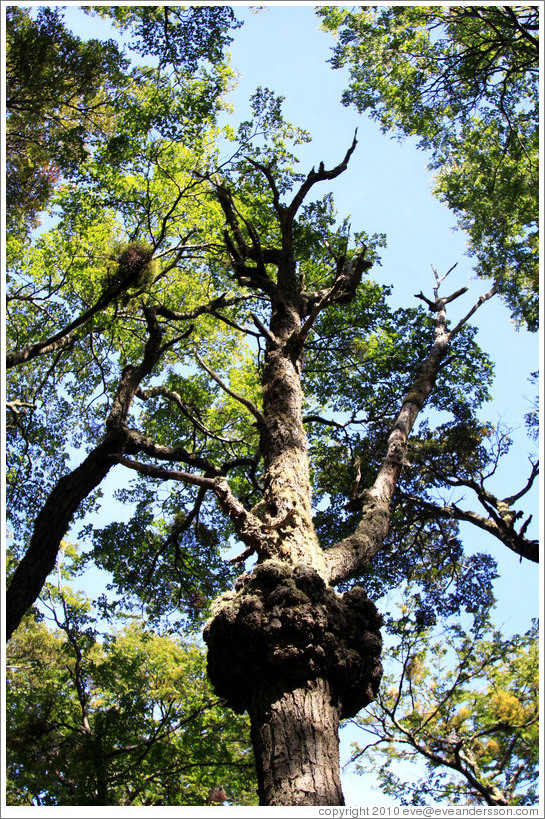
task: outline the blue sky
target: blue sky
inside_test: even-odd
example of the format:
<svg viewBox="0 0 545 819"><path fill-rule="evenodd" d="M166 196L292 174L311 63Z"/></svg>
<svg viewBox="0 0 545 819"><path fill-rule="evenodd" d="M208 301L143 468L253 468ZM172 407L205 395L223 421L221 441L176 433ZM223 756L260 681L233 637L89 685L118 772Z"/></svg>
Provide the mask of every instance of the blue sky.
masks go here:
<svg viewBox="0 0 545 819"><path fill-rule="evenodd" d="M321 31L311 3L293 4L274 3L255 15L246 5L233 4L245 25L235 33L231 49L233 67L238 74L238 86L229 99L234 108L233 125L249 114L248 99L257 86L265 86L285 97L284 118L312 133L312 142L299 148L303 172L322 161L331 168L342 159L358 128L358 145L347 172L330 184L340 218L350 214L353 229L387 234L388 247L382 251L382 266L370 274L384 283L395 284L391 302L396 306L416 306L414 294L421 291L430 296L433 283L432 264L440 273L458 263L446 285L449 293L469 283L469 292L452 305L451 317L461 316L490 285L473 279L471 260L465 256L466 236L454 230L456 220L431 194L432 183L425 154L415 148L415 139L399 142L382 134L373 122L340 104L341 94L348 81L345 71L335 71L326 63L331 54L332 38ZM483 416L513 429L514 446L505 466L498 470L497 491L504 496L521 489L529 473L527 455L534 447L524 431L523 416L529 410L535 389L527 380L530 372L539 368L538 336L514 328L507 309L497 298L480 308L476 316L479 327L478 341L497 364L492 403L484 409ZM501 577L496 586L498 601L498 621L509 631L525 630L538 611L538 568L524 560L521 564L517 557L496 541L466 526L468 550L489 551L497 558ZM101 36L110 27L72 7L67 10L66 20L81 37ZM344 777L347 804L364 804L362 778ZM374 790L374 804L389 804ZM117 477L113 473L105 486L114 488ZM537 486L531 496L531 503L537 504ZM317 196L329 191L324 185L315 192Z"/></svg>

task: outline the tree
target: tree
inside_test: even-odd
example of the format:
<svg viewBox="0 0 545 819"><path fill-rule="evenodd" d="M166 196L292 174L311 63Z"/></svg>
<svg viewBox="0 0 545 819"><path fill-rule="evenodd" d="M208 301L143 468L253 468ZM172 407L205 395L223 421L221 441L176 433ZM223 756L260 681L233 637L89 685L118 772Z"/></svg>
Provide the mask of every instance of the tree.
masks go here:
<svg viewBox="0 0 545 819"><path fill-rule="evenodd" d="M103 480L111 471L137 479L118 494L134 511L129 523L90 528L94 563L109 570L125 605L143 605L151 621L199 615L200 600L217 596L206 629L209 675L217 693L237 712L249 711L261 805L341 805L337 724L374 700L381 676L381 616L356 579L381 592L412 571L421 587L417 616L421 625L431 622L439 607L446 613L484 605L489 598L495 563L489 555L463 556L457 520L476 522L519 555L536 560L537 547L515 507L534 481L535 469L523 489L499 500L484 487L484 477L496 457L493 428L479 421L476 413L486 399L493 365L476 343L469 320L496 292L497 284L448 324L447 312L466 287L443 294L445 275L437 273L432 295L419 294L426 307L390 310L387 291L369 278L384 237L351 232L347 219L338 220L330 193L312 202L315 188L344 174L357 145L356 136L337 165L299 174L292 150L309 136L284 121L280 97L259 88L252 100L252 115L237 131L217 128L216 117L229 72L221 63L212 67L213 89L204 77L172 78L168 64L135 69L119 107L126 116L127 143L106 141L85 161L79 186L63 185L55 197L59 221L29 247L13 241L9 324L11 441L9 500L20 559L7 592L8 630L13 633L54 566L59 545L73 519L91 509ZM429 509L429 494L459 479L475 489L486 515L452 505ZM204 81L212 103L191 118L172 119L186 100L196 103ZM430 430L430 421L410 440L416 419L429 409L449 413L449 421ZM233 539L245 550L228 564L223 547ZM230 141L231 160L219 162L219 137ZM258 563L225 591L248 558ZM79 449L76 468L68 462L68 448Z"/></svg>
<svg viewBox="0 0 545 819"><path fill-rule="evenodd" d="M392 130L402 136L418 135L420 146L431 151L431 168L437 170L435 194L458 216L459 225L470 236L469 254L475 257L477 275L498 280L499 292L505 297L517 321L535 330L538 322L538 155L538 37L539 23L537 6L454 6L365 7L354 11L330 7L320 9L324 27L339 36L332 60L333 67L349 66L351 81L342 101L372 115L385 131Z"/></svg>
<svg viewBox="0 0 545 819"><path fill-rule="evenodd" d="M114 43L91 40L85 43L73 36L63 25L61 8L41 8L34 19L29 10L11 5L6 11L7 37L6 77L8 93L6 104L7 121L6 138L7 173L6 178L8 214L13 226L18 223L21 228L35 227L39 212L44 210L61 175L76 171L93 141L107 135L111 124L112 103L109 98L115 94L127 65Z"/></svg>
<svg viewBox="0 0 545 819"><path fill-rule="evenodd" d="M401 621L389 624L395 643L390 655L391 673L385 675L377 698L367 711L354 720L369 737L364 747L355 744L352 760L360 771L372 770L377 772L385 791L404 804L425 804L447 800L452 803L496 805L535 804L537 796L535 787L539 776L539 647L537 622L524 634L506 638L490 624L489 611L474 617L470 629L457 622L441 629L417 628L408 606L404 605L405 613ZM425 762L426 774L413 783L395 773L400 760Z"/></svg>
<svg viewBox="0 0 545 819"><path fill-rule="evenodd" d="M25 805L202 805L223 781L228 792L223 799L251 805L255 787L251 751L242 739L247 735L246 720L222 709L207 680L204 651L196 645L149 629L134 615L123 629L100 636L90 601L72 591L67 584L81 565L81 559L69 544L63 544L57 586L48 583L43 593L44 607L54 629L29 614L9 645L7 656L7 803Z"/></svg>

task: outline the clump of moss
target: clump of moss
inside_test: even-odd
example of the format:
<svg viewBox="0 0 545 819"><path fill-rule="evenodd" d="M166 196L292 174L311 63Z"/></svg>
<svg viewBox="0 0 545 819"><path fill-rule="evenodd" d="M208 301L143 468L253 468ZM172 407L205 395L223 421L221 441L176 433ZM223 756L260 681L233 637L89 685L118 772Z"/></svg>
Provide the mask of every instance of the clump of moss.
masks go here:
<svg viewBox="0 0 545 819"><path fill-rule="evenodd" d="M133 242L116 250L113 259L116 263L114 270L109 270L105 283L105 288L110 291L118 291L124 304L135 296L135 291L144 292L154 280L157 275L159 268L158 261L153 258L153 248L148 244L141 242Z"/></svg>

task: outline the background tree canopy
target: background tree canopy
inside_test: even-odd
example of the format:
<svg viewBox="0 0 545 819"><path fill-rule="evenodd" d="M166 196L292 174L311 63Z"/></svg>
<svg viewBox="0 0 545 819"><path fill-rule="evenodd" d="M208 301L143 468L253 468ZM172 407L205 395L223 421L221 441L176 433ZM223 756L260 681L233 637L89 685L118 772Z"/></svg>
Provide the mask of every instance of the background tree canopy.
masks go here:
<svg viewBox="0 0 545 819"><path fill-rule="evenodd" d="M498 556L504 552L534 564L539 554L531 503L538 471L537 457L502 486L496 478L511 454L512 433L486 416L497 361L479 345L476 325L491 301L504 298L518 327L537 328L537 33L534 7L394 7L318 10L320 23L338 36L332 65L349 66L351 81L343 99L380 121L381 129L419 137L434 170L436 191L466 232L476 275L487 282L473 295L455 267L434 271L427 287L399 307L378 272L387 237L337 210L330 189L353 172L359 137L347 134L330 163L307 159L311 134L286 120L284 98L263 85L252 92L247 113L228 115L236 75L227 54L241 24L231 6L87 7L88 20L110 26L108 38L84 39L71 32L58 5L36 9L7 8L7 436L6 504L10 528L7 590L9 803L53 805L342 804L335 724L349 716L387 742L388 761L402 758L398 743L465 778L469 788L441 773L413 789L383 770L384 793L422 803L429 797L494 804L535 803L535 633L505 636L489 625ZM384 632L393 664L373 707L355 717L380 691L380 618L372 599L409 613L386 617ZM70 587L84 568L105 569L110 583L94 602ZM113 474L122 517L101 501ZM447 653L427 641L438 627L452 640ZM216 695L206 680L200 634L205 623L209 673ZM463 547L470 526L483 538L478 550ZM495 663L484 683L475 653ZM307 732L287 729L299 707ZM269 751L267 736L280 736L277 756ZM326 728L313 734L313 708ZM529 407L526 420L532 435L537 413ZM472 695L472 716L460 720ZM467 689L473 678L489 688ZM408 603L398 598L408 583Z"/></svg>
<svg viewBox="0 0 545 819"><path fill-rule="evenodd" d="M536 330L538 318L538 143L538 6L498 6L481 7L445 6L364 8L354 12L332 7L319 9L326 28L338 34L332 65L350 67L351 82L342 99L377 119L384 130L420 137L420 146L432 150L431 168L436 170L436 193L458 217L458 222L470 238L469 253L475 257L477 275L498 278L502 292L518 320Z"/></svg>

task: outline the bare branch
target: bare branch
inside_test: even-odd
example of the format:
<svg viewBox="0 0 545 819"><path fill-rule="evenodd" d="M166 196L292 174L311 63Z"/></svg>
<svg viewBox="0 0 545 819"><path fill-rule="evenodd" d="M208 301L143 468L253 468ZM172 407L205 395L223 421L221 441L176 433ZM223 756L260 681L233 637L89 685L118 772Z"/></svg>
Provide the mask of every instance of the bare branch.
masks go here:
<svg viewBox="0 0 545 819"><path fill-rule="evenodd" d="M537 463L532 464L532 468L530 476L525 486L517 493L511 496L504 498L503 502L509 506L510 506L515 502L525 495L531 488L537 475L539 474L539 462L535 462Z"/></svg>
<svg viewBox="0 0 545 819"><path fill-rule="evenodd" d="M142 463L116 453L112 453L111 459L122 465L134 470L149 477L165 480L172 480L209 489L214 490L216 486L216 479L195 474L168 469L154 465Z"/></svg>
<svg viewBox="0 0 545 819"><path fill-rule="evenodd" d="M254 551L259 553L265 549L271 536L264 524L243 506L241 502L233 495L225 478L221 477L211 478L196 474L177 471L138 462L121 455L113 454L112 459L125 466L147 476L164 480L173 480L205 488L214 492L223 510L232 521L238 535L245 544Z"/></svg>
<svg viewBox="0 0 545 819"><path fill-rule="evenodd" d="M358 255L349 260L339 259L339 267L333 285L325 291L319 291L307 297L307 304L310 305L314 302L309 315L298 335L296 340L300 343L305 341L319 313L331 303L346 303L352 300L355 294L363 273L371 267L372 263L365 259L366 250L365 246Z"/></svg>
<svg viewBox="0 0 545 819"><path fill-rule="evenodd" d="M488 292L481 296L467 314L458 323L450 332L451 337L457 333L467 322L480 306L496 294L498 290L498 285L496 281Z"/></svg>
<svg viewBox="0 0 545 819"><path fill-rule="evenodd" d="M188 451L182 446L173 447L159 444L135 429L129 429L129 435L131 440L135 445L139 451L143 452L148 455L162 460L175 461L179 461L203 470L212 475L222 475L222 470L214 464L202 457Z"/></svg>
<svg viewBox="0 0 545 819"><path fill-rule="evenodd" d="M271 332L260 320L254 312L250 314L253 321L256 326L264 336L268 339L270 343L274 348L278 347L280 343L278 339Z"/></svg>
<svg viewBox="0 0 545 819"><path fill-rule="evenodd" d="M446 303L461 295L462 289L444 299L438 298L438 291L441 282L450 271L441 278L434 269L437 284L434 290L436 301L430 304L430 309L434 314L435 332L432 347L419 368L410 390L403 400L388 437L386 454L378 470L373 486L358 497L363 513L361 520L353 534L329 548L325 554L329 572L329 583L334 584L351 576L365 565L382 546L389 524L389 508L402 468L406 464L407 442L417 417L424 406L435 385L436 379L446 355L451 338L484 301L496 293L496 284L488 293L481 297L464 319L451 332L446 329Z"/></svg>
<svg viewBox="0 0 545 819"><path fill-rule="evenodd" d="M308 192L317 182L334 179L346 170L350 159L357 145L357 128L352 143L341 163L331 170L325 170L323 162L320 165L317 172L313 168L309 173L297 192L289 206L282 213L282 219L283 223L291 224L299 208Z"/></svg>
<svg viewBox="0 0 545 819"><path fill-rule="evenodd" d="M245 156L246 160L263 173L269 183L269 185L273 194L273 205L277 213L281 216L284 207L280 204L279 197L279 192L273 175L268 167L260 163L248 156Z"/></svg>
<svg viewBox="0 0 545 819"><path fill-rule="evenodd" d="M207 304L197 307L192 310L183 312L176 311L163 305L156 307L156 313L168 319L179 321L191 320L201 315L209 313L226 306L232 306L244 300L244 297L226 299L226 294L224 293Z"/></svg>
<svg viewBox="0 0 545 819"><path fill-rule="evenodd" d="M455 503L440 505L413 495L406 494L405 497L413 503L426 510L432 515L445 518L468 522L487 532L499 540L516 554L533 562L539 562L539 541L527 539L524 535L524 524L519 533L511 526L507 525L498 514L485 517L473 511L461 509ZM484 506L490 512L489 506Z"/></svg>

